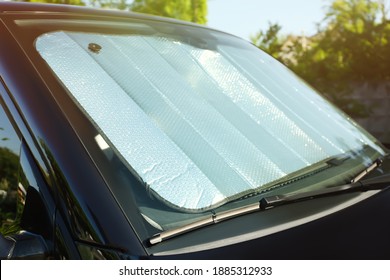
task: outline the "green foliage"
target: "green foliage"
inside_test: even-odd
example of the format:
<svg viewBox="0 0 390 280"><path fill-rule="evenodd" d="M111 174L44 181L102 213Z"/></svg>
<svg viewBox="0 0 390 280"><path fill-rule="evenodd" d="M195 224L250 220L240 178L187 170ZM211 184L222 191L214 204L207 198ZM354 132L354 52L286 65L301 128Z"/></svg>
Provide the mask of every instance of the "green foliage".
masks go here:
<svg viewBox="0 0 390 280"><path fill-rule="evenodd" d="M328 7L326 15L315 36L308 38L304 41L302 37L289 36L282 40L278 38L268 38L269 42L278 42L280 51L276 56L271 48L267 50L276 57L333 101L346 112L355 117L362 117L368 113L364 106L350 98L353 85L365 82L375 84L390 80L390 23L387 19L383 1L351 0L334 0ZM262 44L256 43L259 47L264 49ZM274 36L279 36L275 33L268 33Z"/></svg>
<svg viewBox="0 0 390 280"><path fill-rule="evenodd" d="M207 24L207 0L134 0L131 6L131 10L137 12L174 18L197 23L202 24Z"/></svg>
<svg viewBox="0 0 390 280"><path fill-rule="evenodd" d="M127 0L23 0L21 1L28 2L48 3L53 4L63 4L74 5L83 6L87 5L92 6L98 8L110 8L123 10L128 9L130 5L129 5Z"/></svg>
<svg viewBox="0 0 390 280"><path fill-rule="evenodd" d="M85 4L85 2L81 0L28 0L24 2L32 2L45 3L58 4L62 4L77 5L84 6Z"/></svg>
<svg viewBox="0 0 390 280"><path fill-rule="evenodd" d="M278 58L282 51L283 41L284 40L280 38L279 33L281 29L281 25L269 23L268 31L267 29L264 33L264 31L259 31L255 36L251 36L250 40L251 38L252 43L259 47L261 49L273 56L273 57Z"/></svg>
<svg viewBox="0 0 390 280"><path fill-rule="evenodd" d="M121 10L125 10L129 8L131 6L129 5L127 0L90 0L90 4L95 7L104 8L112 8Z"/></svg>
<svg viewBox="0 0 390 280"><path fill-rule="evenodd" d="M18 156L13 153L12 151L7 148L0 147L0 177L1 181L0 182L0 186L2 186L1 183L4 179L5 180L15 185L17 185L17 175L15 170L18 170Z"/></svg>
<svg viewBox="0 0 390 280"><path fill-rule="evenodd" d="M8 149L0 147L0 233L5 234L12 232L15 228L16 206L17 208L16 200L17 190L16 192L17 180L18 160L18 156Z"/></svg>
<svg viewBox="0 0 390 280"><path fill-rule="evenodd" d="M58 4L80 5L81 6L88 5L99 8L111 8L123 10L127 10L129 9L135 12L143 13L179 19L196 23L203 24L207 24L207 0L132 0L134 1L128 0L20 0L27 2L34 2Z"/></svg>

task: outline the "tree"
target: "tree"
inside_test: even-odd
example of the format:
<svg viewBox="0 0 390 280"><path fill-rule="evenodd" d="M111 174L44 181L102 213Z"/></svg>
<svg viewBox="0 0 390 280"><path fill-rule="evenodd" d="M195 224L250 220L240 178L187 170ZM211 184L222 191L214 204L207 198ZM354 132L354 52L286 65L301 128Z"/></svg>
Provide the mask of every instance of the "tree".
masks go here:
<svg viewBox="0 0 390 280"><path fill-rule="evenodd" d="M373 85L390 80L390 23L387 19L383 1L352 0L334 0L328 7L326 15L322 23L318 25L318 34L307 39L304 45L302 37L290 36L283 42L279 52L276 57L311 84L349 114L355 117L364 117L369 113L361 103L351 98L351 94L355 85L360 83L367 82ZM273 38L278 36L277 32L266 32L272 36L266 42L280 42L280 38ZM262 44L255 44L261 48ZM273 54L271 48L269 53Z"/></svg>
<svg viewBox="0 0 390 280"><path fill-rule="evenodd" d="M183 20L203 24L207 23L206 15L207 17L207 0L135 0L131 5L131 10L137 12L150 14L179 19Z"/></svg>
<svg viewBox="0 0 390 280"><path fill-rule="evenodd" d="M387 21L383 1L351 0L346 1L336 0L330 5L326 18L324 19L328 21L327 29L323 31L323 35L317 44L317 52L320 48L328 54L324 58L325 62L333 61L332 68L338 67L344 79L357 81L362 80L388 80L390 77L389 64L384 62L389 59L388 54L390 27Z"/></svg>
<svg viewBox="0 0 390 280"><path fill-rule="evenodd" d="M0 147L0 194L1 192L0 201L0 233L5 234L9 233L13 228L13 222L9 222L15 219L17 203L16 205L17 190L16 187L18 184L18 173L14 170L18 170L19 161L19 157L14 153L10 150L6 148Z"/></svg>
<svg viewBox="0 0 390 280"><path fill-rule="evenodd" d="M269 23L269 27L268 28L265 32L260 30L255 36L251 36L250 40L251 38L252 43L269 54L278 59L282 53L282 47L285 41L280 37L279 33L282 27L278 24Z"/></svg>
<svg viewBox="0 0 390 280"><path fill-rule="evenodd" d="M85 4L85 2L81 0L27 0L24 2L35 2L44 3L61 4L77 5L84 6Z"/></svg>
<svg viewBox="0 0 390 280"><path fill-rule="evenodd" d="M101 8L111 8L123 10L127 10L129 9L135 12L157 15L165 17L169 17L201 24L207 24L207 0L133 0L131 4L129 0L20 0L27 2L35 2L59 4L82 5L80 6L88 5Z"/></svg>
<svg viewBox="0 0 390 280"><path fill-rule="evenodd" d="M92 6L99 8L111 8L123 10L130 8L127 0L23 0L21 1L28 2L50 3L53 4L61 4L76 5L83 6L87 5Z"/></svg>
<svg viewBox="0 0 390 280"><path fill-rule="evenodd" d="M373 85L390 79L390 31L390 26L387 21L383 2L362 0L336 0L329 7L325 20L326 24L323 30L319 30L318 35L314 37L310 49L302 53L298 63L294 65L288 65L292 68L336 103L345 111L355 117L364 117L369 113L360 103L350 98L351 93L355 84L367 82Z"/></svg>
<svg viewBox="0 0 390 280"><path fill-rule="evenodd" d="M91 2L89 2L92 6L100 8L112 8L122 10L126 10L131 6L129 5L127 0L88 0Z"/></svg>

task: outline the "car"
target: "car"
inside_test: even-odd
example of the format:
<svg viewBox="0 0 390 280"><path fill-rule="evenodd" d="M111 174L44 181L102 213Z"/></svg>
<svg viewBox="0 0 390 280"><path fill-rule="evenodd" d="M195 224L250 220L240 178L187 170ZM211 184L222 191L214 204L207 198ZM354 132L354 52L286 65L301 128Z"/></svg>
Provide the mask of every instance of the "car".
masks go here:
<svg viewBox="0 0 390 280"><path fill-rule="evenodd" d="M175 20L126 12L57 5L2 2L0 6L0 212L1 225L0 254L1 259L355 259L388 259L390 255L390 169L387 149L372 136L279 62L245 40L207 27Z"/></svg>

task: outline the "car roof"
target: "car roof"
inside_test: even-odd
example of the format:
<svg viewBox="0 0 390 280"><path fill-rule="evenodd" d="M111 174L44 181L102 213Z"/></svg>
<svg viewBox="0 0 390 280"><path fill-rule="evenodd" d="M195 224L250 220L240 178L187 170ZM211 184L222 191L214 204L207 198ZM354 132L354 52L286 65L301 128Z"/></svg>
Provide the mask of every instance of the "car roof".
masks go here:
<svg viewBox="0 0 390 280"><path fill-rule="evenodd" d="M0 18L2 14L47 14L78 15L101 16L117 18L126 18L147 20L168 22L185 25L201 27L201 28L212 29L206 26L202 25L170 18L152 15L137 13L130 11L117 10L111 9L86 7L86 6L67 5L59 4L36 3L22 2L0 2Z"/></svg>
<svg viewBox="0 0 390 280"><path fill-rule="evenodd" d="M131 19L170 23L185 26L191 26L230 35L230 36L243 39L237 36L208 26L186 21L165 17L145 14L129 11L110 9L71 5L42 3L20 2L0 2L0 20L3 15L15 15L13 16L22 15L48 15L75 16L89 16L104 17L107 19Z"/></svg>

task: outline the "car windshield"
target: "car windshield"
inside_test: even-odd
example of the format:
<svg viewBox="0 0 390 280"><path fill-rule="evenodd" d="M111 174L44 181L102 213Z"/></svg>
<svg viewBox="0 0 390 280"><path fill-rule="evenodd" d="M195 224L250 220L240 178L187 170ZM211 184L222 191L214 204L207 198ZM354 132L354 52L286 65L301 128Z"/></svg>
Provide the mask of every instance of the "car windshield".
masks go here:
<svg viewBox="0 0 390 280"><path fill-rule="evenodd" d="M137 178L153 199L175 211L196 214L211 210L251 194L265 192L291 176L344 154L353 155L362 170L373 162L373 158L385 153L372 137L303 82L279 62L244 40L222 33L198 27L159 23L152 25L135 25L125 32L55 31L42 34L36 40L36 49L66 88L72 98L94 125L99 132L95 139L102 150L112 150L126 167L129 173ZM149 222L160 229L172 226L173 222L166 216L151 211ZM350 180L357 174L348 174ZM123 195L119 200L126 201Z"/></svg>

